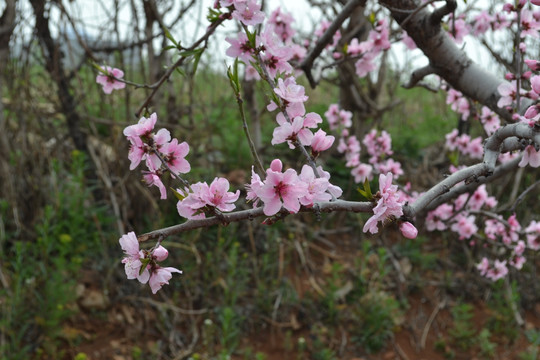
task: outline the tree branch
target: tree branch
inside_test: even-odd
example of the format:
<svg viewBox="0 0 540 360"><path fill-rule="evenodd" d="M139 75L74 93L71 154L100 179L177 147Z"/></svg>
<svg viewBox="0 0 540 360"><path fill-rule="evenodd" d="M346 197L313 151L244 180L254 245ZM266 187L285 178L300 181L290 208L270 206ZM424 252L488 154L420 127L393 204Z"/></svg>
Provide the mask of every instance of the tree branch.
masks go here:
<svg viewBox="0 0 540 360"><path fill-rule="evenodd" d="M319 39L313 49L309 52L300 65L299 68L303 70L312 88L316 87L317 83L314 79L311 71L314 61L321 53L328 44L331 43L333 36L343 23L357 6L364 6L366 1L367 0L349 0L342 10L337 16L326 31Z"/></svg>
<svg viewBox="0 0 540 360"><path fill-rule="evenodd" d="M264 216L263 207L229 213L224 213L219 217L212 217L196 220L189 220L181 224L153 231L139 236L138 240L142 242L162 237L164 238L194 229L207 227L220 224L227 224L233 222L237 222ZM301 207L300 212L323 212L327 213L339 211L354 212L371 212L374 205L372 202L356 202L340 200L329 202L315 203L313 207ZM282 208L276 216L286 216L290 214L286 209Z"/></svg>

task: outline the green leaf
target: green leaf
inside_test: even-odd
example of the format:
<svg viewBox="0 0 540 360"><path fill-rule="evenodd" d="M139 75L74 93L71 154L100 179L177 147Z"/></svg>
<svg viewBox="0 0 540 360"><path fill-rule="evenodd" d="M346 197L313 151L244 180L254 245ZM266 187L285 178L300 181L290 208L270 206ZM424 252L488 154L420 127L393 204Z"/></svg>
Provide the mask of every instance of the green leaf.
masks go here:
<svg viewBox="0 0 540 360"><path fill-rule="evenodd" d="M232 67L228 65L227 72L227 76L229 79L230 84L234 91L235 95L239 95L240 91L240 84L238 74L238 58L236 58L234 63Z"/></svg>
<svg viewBox="0 0 540 360"><path fill-rule="evenodd" d="M176 46L174 47L179 47L179 44L170 33L168 29L165 27L163 27L164 35Z"/></svg>
<svg viewBox="0 0 540 360"><path fill-rule="evenodd" d="M180 201L184 200L187 196L188 195L185 195L177 191L176 189L170 188L177 199Z"/></svg>
<svg viewBox="0 0 540 360"><path fill-rule="evenodd" d="M220 19L220 17L222 14L222 12L220 10L214 9L211 7L208 8L209 11L207 16L207 20L212 23Z"/></svg>
<svg viewBox="0 0 540 360"><path fill-rule="evenodd" d="M367 178L366 178L363 185L363 189L359 188L357 188L357 190L363 197L369 201L373 201L374 199L370 186L370 184Z"/></svg>
<svg viewBox="0 0 540 360"><path fill-rule="evenodd" d="M145 258L141 260L142 265L139 272L139 275L143 275L142 274L147 267L151 259L149 258Z"/></svg>

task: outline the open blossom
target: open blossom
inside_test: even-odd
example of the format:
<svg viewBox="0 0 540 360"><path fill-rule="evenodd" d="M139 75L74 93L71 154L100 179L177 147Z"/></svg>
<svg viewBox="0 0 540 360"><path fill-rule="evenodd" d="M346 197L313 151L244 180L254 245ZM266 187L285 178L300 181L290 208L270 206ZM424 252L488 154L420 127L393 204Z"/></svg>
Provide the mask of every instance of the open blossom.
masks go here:
<svg viewBox="0 0 540 360"><path fill-rule="evenodd" d="M228 191L230 186L229 181L224 178L218 178L216 177L213 181L208 188L208 192L202 195L204 199L208 205L214 207L224 212L229 212L235 209L234 202L238 200L240 193L239 189L234 193Z"/></svg>
<svg viewBox="0 0 540 360"><path fill-rule="evenodd" d="M527 245L530 249L535 250L540 250L540 222L537 222L533 220L525 230L527 238Z"/></svg>
<svg viewBox="0 0 540 360"><path fill-rule="evenodd" d="M112 68L108 66L105 66L106 74L101 73L97 75L96 80L97 83L103 86L103 90L105 94L111 94L112 90L117 90L125 88L126 84L123 82L116 79L122 79L125 73L121 70L116 68Z"/></svg>
<svg viewBox="0 0 540 360"><path fill-rule="evenodd" d="M294 21L294 17L290 14L281 11L280 6L271 13L267 23L272 25L275 32L284 43L291 40L295 33L295 31L291 25Z"/></svg>
<svg viewBox="0 0 540 360"><path fill-rule="evenodd" d="M163 183L160 178L161 172L159 169L155 169L152 164L149 164L149 170L151 171L143 171L143 179L148 186L150 186L155 185L160 191L160 197L162 200L167 199L167 196L166 189Z"/></svg>
<svg viewBox="0 0 540 360"><path fill-rule="evenodd" d="M164 284L169 284L169 281L172 277L172 273L174 272L182 274L182 271L173 267L167 267L163 268L156 265L151 274L148 282L151 288L152 293L155 294L161 289Z"/></svg>
<svg viewBox="0 0 540 360"><path fill-rule="evenodd" d="M258 198L257 193L259 190L264 184L261 179L259 175L255 172L253 167L252 165L252 170L251 183L249 184L245 184L246 192L247 190L246 200L254 202L253 203L253 204L254 209L257 205L260 199Z"/></svg>
<svg viewBox="0 0 540 360"><path fill-rule="evenodd" d="M342 190L339 186L333 185L329 182L328 191L328 192L336 198L338 198L342 195L343 191ZM331 176L329 172L323 170L322 166L317 166L317 170L321 178L325 178L329 181Z"/></svg>
<svg viewBox="0 0 540 360"><path fill-rule="evenodd" d="M226 51L226 55L235 58L239 58L247 64L248 64L253 60L252 55L254 54L254 50L250 44L246 34L242 32L238 32L237 38L227 37L225 39L230 45ZM259 39L256 38L257 43Z"/></svg>
<svg viewBox="0 0 540 360"><path fill-rule="evenodd" d="M142 266L141 258L144 258L144 254L139 248L139 243L136 236L134 232L129 232L121 237L119 241L120 245L126 256L125 256L121 262L125 264L125 272L128 279L137 279L143 284L147 282L150 276L148 269L145 269L141 274L140 270Z"/></svg>
<svg viewBox="0 0 540 360"><path fill-rule="evenodd" d="M303 145L310 145L313 137L313 134L308 128L304 127L304 119L299 116L294 118L292 124L287 122L282 123L279 127L275 128L273 134L272 145L281 144L279 143L288 142L289 148L293 149L295 148L294 141L297 140Z"/></svg>
<svg viewBox="0 0 540 360"><path fill-rule="evenodd" d="M498 101L497 106L501 108L511 105L516 98L517 91L516 88L516 82L512 80L511 84L506 82L502 83L497 87L498 91L501 96Z"/></svg>
<svg viewBox="0 0 540 360"><path fill-rule="evenodd" d="M496 281L500 279L505 277L508 273L508 269L506 264L506 260L504 261L495 260L494 266L488 270L485 276L493 281Z"/></svg>
<svg viewBox="0 0 540 360"><path fill-rule="evenodd" d="M296 79L292 76L291 76L284 80L281 78L278 79L278 86L273 91L284 100L288 102L304 102L308 100L308 98L305 94L305 89L303 86L296 84Z"/></svg>
<svg viewBox="0 0 540 360"><path fill-rule="evenodd" d="M189 172L191 169L189 162L185 160L185 156L189 153L189 145L185 142L178 144L178 141L175 137L172 141L164 145L161 150L165 155L164 157L170 170L176 173L180 173L184 174Z"/></svg>
<svg viewBox="0 0 540 360"><path fill-rule="evenodd" d="M482 276L485 276L487 273L489 269L489 262L487 258L485 257L484 257L479 264L476 265L476 267L479 271Z"/></svg>
<svg viewBox="0 0 540 360"><path fill-rule="evenodd" d="M235 209L234 203L238 198L240 194L238 189L236 193L228 192L230 186L228 180L224 178L217 178L217 176L209 186L206 182L200 182L191 185L191 191L187 190L188 194L185 198L177 203L177 208L179 215L188 219L200 219L205 218L204 211L212 208L216 208L221 211L228 212Z"/></svg>
<svg viewBox="0 0 540 360"><path fill-rule="evenodd" d="M475 223L475 216L471 215L471 216L458 215L458 221L452 224L451 230L459 234L459 240L468 239L479 230Z"/></svg>
<svg viewBox="0 0 540 360"><path fill-rule="evenodd" d="M240 21L245 25L257 25L263 22L265 17L265 13L261 11L261 4L255 1L249 0L248 1L242 2L237 1L235 4L235 10L232 14L232 17Z"/></svg>
<svg viewBox="0 0 540 360"><path fill-rule="evenodd" d="M314 135L311 141L311 147L313 152L315 153L319 153L328 149L331 147L335 140L335 137L330 135L326 135L326 131L325 133L322 129L319 129Z"/></svg>
<svg viewBox="0 0 540 360"><path fill-rule="evenodd" d="M403 215L402 207L404 202L397 193L398 190L397 185L392 185L392 172L385 175L380 173L379 180L379 192L375 195L378 197L377 204L373 209L374 215L368 219L363 228L363 232L369 232L373 234L378 232L377 222L382 222L391 217L399 217Z"/></svg>
<svg viewBox="0 0 540 360"><path fill-rule="evenodd" d="M298 179L307 184L307 194L299 199L301 204L305 206L309 206L314 204L316 202L328 201L332 198L330 193L326 192L330 184L327 179L323 177L317 178L314 173L313 169L308 165L304 165Z"/></svg>
<svg viewBox="0 0 540 360"><path fill-rule="evenodd" d="M282 164L280 160L276 159L272 161L271 168L267 170L267 176L263 186L257 190L257 196L263 201L264 205L263 210L265 215L269 216L277 214L282 206L294 214L300 210L300 198L307 196L307 184L300 180L294 169L288 169L282 173Z"/></svg>
<svg viewBox="0 0 540 360"><path fill-rule="evenodd" d="M532 145L528 145L523 152L523 156L519 164L517 165L520 167L524 167L528 165L529 165L534 168L536 168L540 166L540 151L536 151L535 147Z"/></svg>

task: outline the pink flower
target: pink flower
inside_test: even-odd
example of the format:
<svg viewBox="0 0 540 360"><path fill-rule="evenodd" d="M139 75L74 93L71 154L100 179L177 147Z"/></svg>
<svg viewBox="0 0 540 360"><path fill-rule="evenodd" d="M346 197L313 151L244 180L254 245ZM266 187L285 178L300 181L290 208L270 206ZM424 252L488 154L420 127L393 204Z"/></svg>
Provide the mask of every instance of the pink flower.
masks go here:
<svg viewBox="0 0 540 360"><path fill-rule="evenodd" d="M106 70L107 74L98 74L96 78L97 83L103 86L103 92L110 95L113 90L117 90L125 88L126 84L123 82L116 79L122 79L125 73L121 70L116 68L112 68L108 66L104 66L105 70Z"/></svg>
<svg viewBox="0 0 540 360"><path fill-rule="evenodd" d="M245 184L245 187L247 191L246 200L254 202L253 203L253 207L256 207L260 199L258 198L257 193L264 184L261 180L260 176L255 172L253 166L252 168L252 172L251 183L249 184Z"/></svg>
<svg viewBox="0 0 540 360"><path fill-rule="evenodd" d="M488 195L485 184L480 185L477 189L469 199L469 201L468 206L473 210L479 210L484 204L488 197Z"/></svg>
<svg viewBox="0 0 540 360"><path fill-rule="evenodd" d="M149 136L153 130L156 122L157 122L157 115L155 112L150 115L150 118L142 117L137 124L126 127L123 132L124 135L129 138L132 137L142 137Z"/></svg>
<svg viewBox="0 0 540 360"><path fill-rule="evenodd" d="M459 234L459 240L468 239L479 230L475 223L475 216L466 216L462 215L458 217L458 221L451 225L451 230Z"/></svg>
<svg viewBox="0 0 540 360"><path fill-rule="evenodd" d="M300 102L304 102L308 100L308 98L305 94L305 87L296 84L296 80L292 75L284 80L281 78L278 79L278 87L274 88L274 92L284 100L291 103Z"/></svg>
<svg viewBox="0 0 540 360"><path fill-rule="evenodd" d="M257 25L263 22L265 17L265 13L260 10L262 6L255 1L249 0L244 2L235 2L235 10L232 14L233 18L234 18L240 21L245 25Z"/></svg>
<svg viewBox="0 0 540 360"><path fill-rule="evenodd" d="M294 18L291 14L280 11L282 10L278 6L271 14L267 22L272 25L275 32L284 43L291 39L295 35L295 30L290 26L294 22Z"/></svg>
<svg viewBox="0 0 540 360"><path fill-rule="evenodd" d="M302 170L298 178L307 185L307 194L299 199L301 204L305 206L309 206L314 204L315 202L319 202L328 201L332 198L330 194L326 192L330 184L327 179L323 177L317 178L314 173L313 169L308 165L303 165Z"/></svg>
<svg viewBox="0 0 540 360"><path fill-rule="evenodd" d="M139 249L139 243L136 236L134 232L130 232L122 236L119 241L122 249L126 255L122 261L125 265L125 272L128 279L137 279L143 284L147 282L150 276L148 269L145 269L141 274L140 270L142 266L141 258L144 258L144 254Z"/></svg>
<svg viewBox="0 0 540 360"><path fill-rule="evenodd" d="M414 239L417 237L418 231L414 225L409 222L402 222L399 228L403 236L409 239Z"/></svg>
<svg viewBox="0 0 540 360"><path fill-rule="evenodd" d="M319 153L328 149L331 147L335 140L335 137L330 135L328 137L326 134L322 129L319 129L314 135L311 142L311 147L313 152L315 153Z"/></svg>
<svg viewBox="0 0 540 360"><path fill-rule="evenodd" d="M501 96L498 101L497 106L501 108L505 107L506 106L512 105L513 101L515 100L517 91L516 88L516 82L512 80L512 83L508 83L506 82L502 83L497 87L498 91Z"/></svg>
<svg viewBox="0 0 540 360"><path fill-rule="evenodd" d="M379 187L380 191L376 194L377 204L373 209L374 215L368 219L363 228L363 232L370 232L374 234L378 232L377 224L379 221L383 222L388 218L395 217L399 217L403 215L402 206L403 206L403 202L397 193L397 186L392 184L392 173L385 174L380 174L379 179Z"/></svg>
<svg viewBox="0 0 540 360"><path fill-rule="evenodd" d="M540 61L529 59L524 60L524 61L529 68L533 71L539 71L540 69Z"/></svg>
<svg viewBox="0 0 540 360"><path fill-rule="evenodd" d="M533 220L525 230L527 238L527 245L530 249L535 250L540 250L540 222L537 222Z"/></svg>
<svg viewBox="0 0 540 360"><path fill-rule="evenodd" d="M448 204L442 204L433 211L429 212L426 218L426 227L428 231L432 231L437 230L442 231L447 228L445 221L449 219L453 214L453 207Z"/></svg>
<svg viewBox="0 0 540 360"><path fill-rule="evenodd" d="M366 179L371 180L373 177L373 168L370 164L360 163L351 170L351 174L352 176L353 174L355 183L363 183Z"/></svg>
<svg viewBox="0 0 540 360"><path fill-rule="evenodd" d="M130 170L134 170L138 166L145 155L146 147L142 141L140 137L127 137L131 143L130 149L128 154L128 158L130 161Z"/></svg>
<svg viewBox="0 0 540 360"><path fill-rule="evenodd" d="M488 270L486 276L488 278L492 280L492 281L496 281L500 279L505 277L508 273L508 269L506 265L506 260L504 261L495 260L495 262L494 267Z"/></svg>
<svg viewBox="0 0 540 360"><path fill-rule="evenodd" d="M191 185L191 192L187 191L188 195L182 200L177 202L177 208L179 215L188 219L201 219L205 218L205 215L203 209L207 204L207 202L205 199L209 197L209 188L207 183L203 182L199 182ZM179 192L183 192L180 189Z"/></svg>
<svg viewBox="0 0 540 360"><path fill-rule="evenodd" d="M189 172L191 170L189 162L185 160L185 156L189 153L189 146L185 141L178 145L178 141L175 137L171 142L163 145L161 150L165 154L164 158L168 166L175 174L180 173L184 174Z"/></svg>
<svg viewBox="0 0 540 360"><path fill-rule="evenodd" d="M234 202L238 200L240 193L239 189L234 193L228 191L230 186L228 180L224 178L218 178L216 177L210 185L208 191L202 195L203 199L206 201L207 205L214 207L224 212L228 212L234 210L235 208Z"/></svg>
<svg viewBox="0 0 540 360"><path fill-rule="evenodd" d="M257 195L264 203L263 211L265 215L270 216L276 214L280 210L282 206L293 213L299 212L300 206L300 201L299 199L307 195L307 185L299 179L295 169L287 169L283 174L281 171L282 166L280 161L275 159L270 169L267 170L267 176L263 186L258 190Z"/></svg>
<svg viewBox="0 0 540 360"><path fill-rule="evenodd" d="M540 94L540 75L535 75L530 79L531 85L532 90L537 94Z"/></svg>
<svg viewBox="0 0 540 360"><path fill-rule="evenodd" d="M518 255L514 255L510 260L510 265L511 265L516 268L516 269L521 270L523 266L526 261L526 258L522 256Z"/></svg>
<svg viewBox="0 0 540 360"><path fill-rule="evenodd" d="M485 276L487 273L489 269L489 262L487 258L485 257L484 257L479 264L476 265L476 267L479 271L482 276Z"/></svg>
<svg viewBox="0 0 540 360"><path fill-rule="evenodd" d="M398 177L404 174L404 173L401 167L401 163L395 161L391 158L387 159L387 160L375 163L374 164L375 169L380 173L386 173L390 172L394 175L395 179L398 179Z"/></svg>
<svg viewBox="0 0 540 360"><path fill-rule="evenodd" d="M235 58L239 58L247 64L253 61L252 55L254 54L254 51L250 44L246 34L243 32L239 32L237 38L226 37L225 40L231 45L226 51L226 55Z"/></svg>
<svg viewBox="0 0 540 360"><path fill-rule="evenodd" d="M328 191L328 192L334 196L335 198L339 198L342 194L343 192L341 188L330 183L329 182ZM331 176L329 172L323 170L322 166L317 166L317 170L321 178L325 178L329 181Z"/></svg>
<svg viewBox="0 0 540 360"><path fill-rule="evenodd" d="M356 74L361 78L365 77L368 74L373 71L377 68L376 64L373 61L375 56L371 53L365 53L360 59L356 61L355 66Z"/></svg>
<svg viewBox="0 0 540 360"><path fill-rule="evenodd" d="M299 140L302 145L310 145L313 137L313 133L308 129L304 127L304 119L301 117L297 117L293 120L292 124L287 122L282 123L280 126L274 129L273 136L271 143L273 145L279 144L287 141L290 148L293 149L295 148L294 141Z"/></svg>
<svg viewBox="0 0 540 360"><path fill-rule="evenodd" d="M151 288L152 293L155 294L160 290L162 286L170 283L168 282L172 277L172 273L174 272L182 274L182 271L177 269L173 267L166 267L164 268L157 266L153 270L148 282Z"/></svg>
<svg viewBox="0 0 540 360"><path fill-rule="evenodd" d="M531 167L536 168L540 166L540 152L535 150L537 149L532 145L528 145L525 149L523 153L523 157L518 165L520 167L526 167L524 166L530 165Z"/></svg>
<svg viewBox="0 0 540 360"><path fill-rule="evenodd" d="M154 166L151 162L150 164L147 163L148 166L150 171L143 171L143 179L149 187L150 186L155 185L160 191L161 199L166 199L167 197L166 189L160 178L161 174L161 170L154 168Z"/></svg>

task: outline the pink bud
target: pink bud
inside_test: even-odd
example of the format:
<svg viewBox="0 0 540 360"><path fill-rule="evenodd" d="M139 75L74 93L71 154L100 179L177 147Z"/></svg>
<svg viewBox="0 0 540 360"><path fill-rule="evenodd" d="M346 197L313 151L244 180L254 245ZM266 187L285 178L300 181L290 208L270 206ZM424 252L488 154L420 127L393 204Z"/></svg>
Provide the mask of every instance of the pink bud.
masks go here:
<svg viewBox="0 0 540 360"><path fill-rule="evenodd" d="M540 6L540 0L530 0L531 4L535 5Z"/></svg>
<svg viewBox="0 0 540 360"><path fill-rule="evenodd" d="M524 61L527 65L532 71L536 71L540 70L540 62L536 60L528 59L524 60ZM539 4L540 2L540 0L539 0Z"/></svg>
<svg viewBox="0 0 540 360"><path fill-rule="evenodd" d="M418 231L415 227L414 225L409 222L402 222L399 228L403 236L409 239L414 239L417 237Z"/></svg>
<svg viewBox="0 0 540 360"><path fill-rule="evenodd" d="M275 159L271 162L270 169L273 171L277 172L281 172L282 168L282 163L279 159Z"/></svg>
<svg viewBox="0 0 540 360"><path fill-rule="evenodd" d="M152 254L155 259L160 262L165 260L168 256L168 252L164 247L160 245L154 250Z"/></svg>

